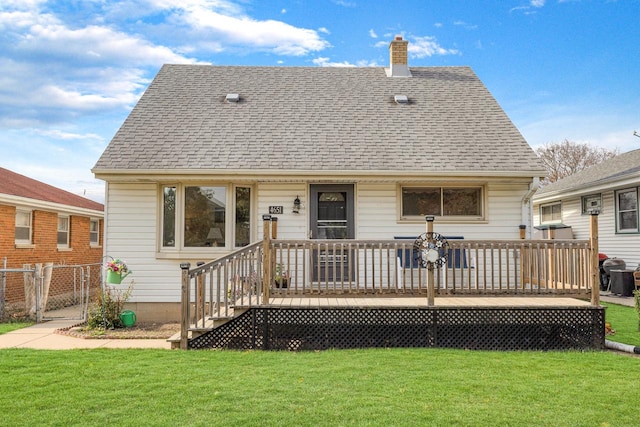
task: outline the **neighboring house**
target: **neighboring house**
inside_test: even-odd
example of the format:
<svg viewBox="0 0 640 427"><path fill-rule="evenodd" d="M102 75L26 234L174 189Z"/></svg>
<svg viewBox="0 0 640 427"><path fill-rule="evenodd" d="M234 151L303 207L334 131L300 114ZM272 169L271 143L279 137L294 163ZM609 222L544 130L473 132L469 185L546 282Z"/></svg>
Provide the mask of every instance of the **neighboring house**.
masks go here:
<svg viewBox="0 0 640 427"><path fill-rule="evenodd" d="M408 67L407 42L400 37L390 43L390 67L351 68L164 65L92 169L96 177L107 181L105 254L125 259L134 272L135 287L133 297L139 317L179 317L181 262L209 261L262 238L262 214L277 215L279 239L333 238L386 239L402 236L416 236L425 231L425 214L435 215L435 232L468 239L519 239L519 225L531 226L531 196L545 172L529 145L472 70L467 67Z"/></svg>
<svg viewBox="0 0 640 427"><path fill-rule="evenodd" d="M534 221L536 225L561 225L571 227L575 239L589 239L589 211L596 208L599 212L598 223L599 252L611 257L621 258L626 262L627 268L635 269L640 262L639 200L638 195L640 187L640 150L635 150L617 156L546 186L537 192L534 197Z"/></svg>
<svg viewBox="0 0 640 427"><path fill-rule="evenodd" d="M22 268L24 264L51 263L58 265L81 265L102 262L102 250L104 206L101 204L0 167L0 269L6 263L7 268L14 269ZM25 297L21 278L13 283L7 283L6 298L8 302L22 301Z"/></svg>

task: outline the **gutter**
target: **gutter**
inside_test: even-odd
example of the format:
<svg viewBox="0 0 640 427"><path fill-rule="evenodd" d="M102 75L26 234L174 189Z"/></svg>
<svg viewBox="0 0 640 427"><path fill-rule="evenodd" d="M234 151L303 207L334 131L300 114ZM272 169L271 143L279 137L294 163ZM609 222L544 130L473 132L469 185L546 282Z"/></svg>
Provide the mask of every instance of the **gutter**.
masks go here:
<svg viewBox="0 0 640 427"><path fill-rule="evenodd" d="M521 216L522 221L522 225L528 226L527 232L530 238L531 234L531 229L533 225L533 210L531 202L531 199L541 186L540 177L533 177L533 180L529 186L529 190L525 194L522 199L522 212Z"/></svg>

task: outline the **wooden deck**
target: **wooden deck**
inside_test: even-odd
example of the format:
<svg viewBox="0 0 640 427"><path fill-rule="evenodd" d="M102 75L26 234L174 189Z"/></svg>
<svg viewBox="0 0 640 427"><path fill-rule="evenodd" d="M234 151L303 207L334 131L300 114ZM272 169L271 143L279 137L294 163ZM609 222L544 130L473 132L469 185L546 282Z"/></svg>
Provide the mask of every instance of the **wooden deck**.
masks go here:
<svg viewBox="0 0 640 427"><path fill-rule="evenodd" d="M330 298L324 297L272 297L268 303L260 306L274 308L280 307L299 308L328 308L339 307L362 308L413 308L428 307L427 297L334 297ZM434 307L582 307L591 305L589 301L574 298L556 297L507 297L498 296L494 297L441 297L435 298Z"/></svg>

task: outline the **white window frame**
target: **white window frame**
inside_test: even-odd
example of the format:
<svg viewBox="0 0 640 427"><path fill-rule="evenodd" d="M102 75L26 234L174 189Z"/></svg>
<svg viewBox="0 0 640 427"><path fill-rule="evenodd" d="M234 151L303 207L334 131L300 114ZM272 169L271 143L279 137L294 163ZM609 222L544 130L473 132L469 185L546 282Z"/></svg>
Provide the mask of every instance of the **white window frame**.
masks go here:
<svg viewBox="0 0 640 427"><path fill-rule="evenodd" d="M581 201L582 215L590 215L592 210L596 210L600 213L602 213L602 194L600 193L598 194L593 194L582 196Z"/></svg>
<svg viewBox="0 0 640 427"><path fill-rule="evenodd" d="M397 193L398 201L397 206L399 222L424 222L426 215L405 215L403 211L403 198L405 189L422 189L426 188L433 189L438 189L440 193L440 211L441 215L435 215L438 220L442 222L454 222L458 223L465 222L482 222L486 221L487 209L487 191L486 184L477 185L477 183L471 184L463 183L452 185L445 185L434 183L412 183L410 184L399 184ZM453 189L478 189L480 192L480 215L448 215L444 214L444 191Z"/></svg>
<svg viewBox="0 0 640 427"><path fill-rule="evenodd" d="M99 247L100 245L100 221L101 220L92 218L89 223L89 243L91 247ZM92 230L93 224L95 224L95 230ZM95 241L91 240L95 235Z"/></svg>
<svg viewBox="0 0 640 427"><path fill-rule="evenodd" d="M638 203L638 188L628 188L615 191L615 200L616 222L616 233L625 234L638 233L639 231L638 225L640 221L638 217L639 208ZM635 199L636 201L634 209L620 210L620 200L619 195L624 193L631 193L635 194ZM621 213L635 212L636 220L636 228L621 228Z"/></svg>
<svg viewBox="0 0 640 427"><path fill-rule="evenodd" d="M235 224L236 218L236 188L250 188L250 241L253 241L255 233L255 189L253 185L247 184L236 184L216 182L192 182L188 183L168 183L160 185L158 190L159 200L158 248L160 254L201 253L211 253L226 252L236 248ZM225 201L224 245L218 246L199 246L189 247L184 245L185 237L184 229L185 223L185 199L186 187L199 187L224 187L226 192ZM175 188L174 238L173 245L164 246L164 240L165 210L164 205L166 188Z"/></svg>
<svg viewBox="0 0 640 427"><path fill-rule="evenodd" d="M58 214L57 224L56 241L58 249L68 249L70 246L71 217L67 215L62 215ZM64 243L60 243L59 239L62 232L66 234L66 238ZM61 224L66 224L66 228L61 228ZM61 223L61 220L65 221Z"/></svg>
<svg viewBox="0 0 640 427"><path fill-rule="evenodd" d="M540 205L539 209L540 221L541 224L557 224L562 223L563 209L562 202L555 202L551 203ZM551 219L545 220L544 210L548 208L552 209L551 210ZM559 214L559 218L554 218L553 208L559 206L560 210Z"/></svg>
<svg viewBox="0 0 640 427"><path fill-rule="evenodd" d="M15 243L17 246L32 245L33 223L33 211L24 209L16 209L15 225L16 229L15 234L14 232ZM17 234L18 228L28 228L28 239L18 239ZM24 215L28 217L28 225L18 224L18 215Z"/></svg>

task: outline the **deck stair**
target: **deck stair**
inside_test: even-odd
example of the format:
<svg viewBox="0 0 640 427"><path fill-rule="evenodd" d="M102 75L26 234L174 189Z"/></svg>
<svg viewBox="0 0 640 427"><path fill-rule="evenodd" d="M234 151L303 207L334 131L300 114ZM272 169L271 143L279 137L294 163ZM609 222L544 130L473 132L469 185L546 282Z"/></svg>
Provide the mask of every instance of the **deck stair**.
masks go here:
<svg viewBox="0 0 640 427"><path fill-rule="evenodd" d="M188 339L191 340L222 326L248 311L249 307L231 307L223 313L217 313L213 316L207 316L204 320L200 319L194 324L190 325L189 330ZM177 333L168 338L167 342L171 343L171 348L176 349L180 348L181 333L177 331Z"/></svg>

